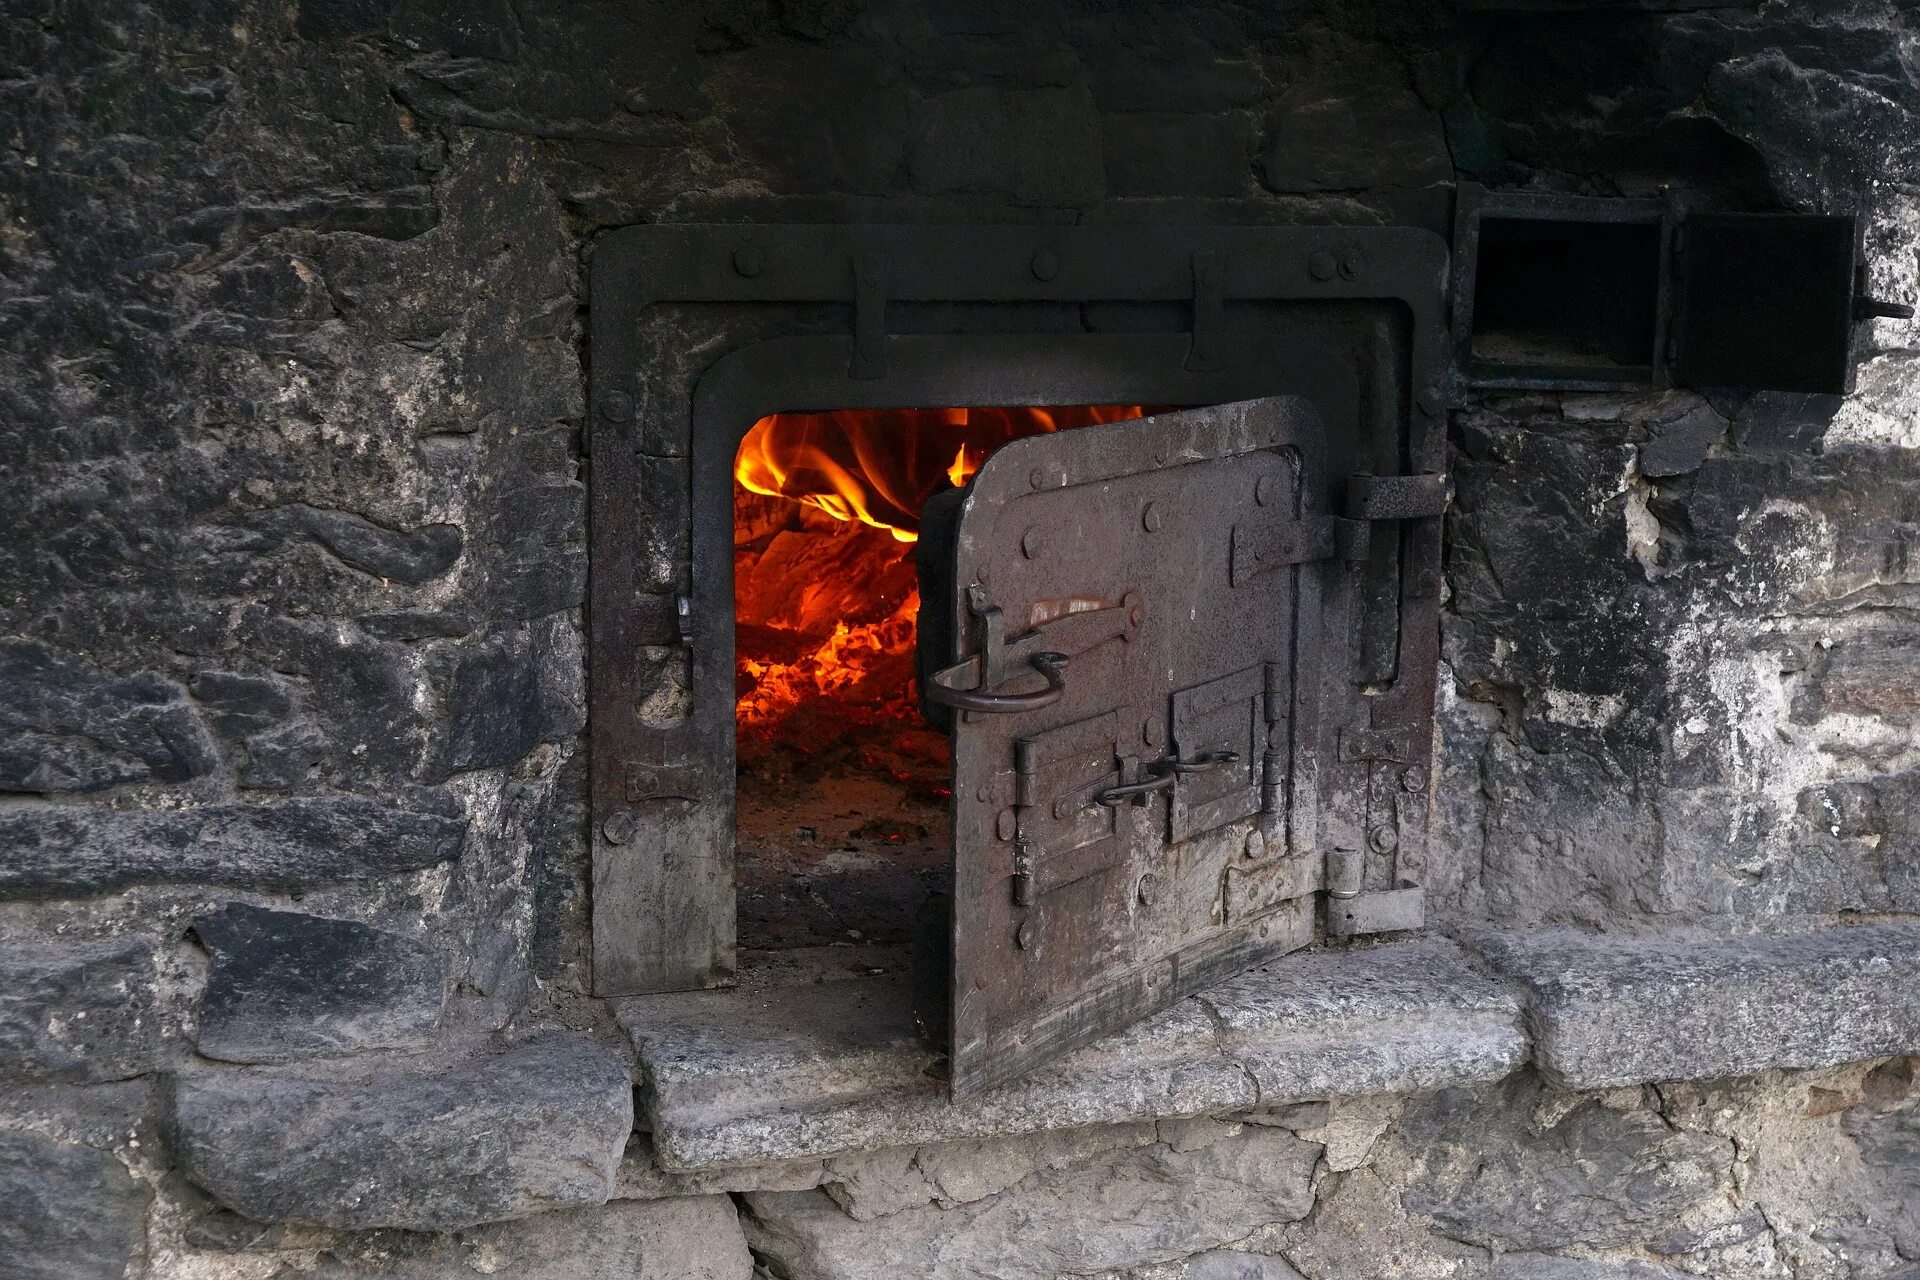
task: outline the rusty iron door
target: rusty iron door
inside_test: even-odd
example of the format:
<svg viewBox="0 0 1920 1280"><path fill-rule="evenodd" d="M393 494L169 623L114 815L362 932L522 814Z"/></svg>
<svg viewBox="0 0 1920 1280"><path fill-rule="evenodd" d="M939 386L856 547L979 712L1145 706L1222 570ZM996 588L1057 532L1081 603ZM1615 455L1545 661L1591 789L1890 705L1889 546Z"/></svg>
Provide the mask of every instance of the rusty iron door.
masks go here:
<svg viewBox="0 0 1920 1280"><path fill-rule="evenodd" d="M1335 550L1323 424L1305 399L1274 397L1017 440L989 457L923 561L924 632L947 650L945 665L923 677L923 697L950 715L955 767L950 1030L952 1093L961 1097L1013 1077L1223 978L1309 942L1321 863L1314 846L1322 567Z"/></svg>

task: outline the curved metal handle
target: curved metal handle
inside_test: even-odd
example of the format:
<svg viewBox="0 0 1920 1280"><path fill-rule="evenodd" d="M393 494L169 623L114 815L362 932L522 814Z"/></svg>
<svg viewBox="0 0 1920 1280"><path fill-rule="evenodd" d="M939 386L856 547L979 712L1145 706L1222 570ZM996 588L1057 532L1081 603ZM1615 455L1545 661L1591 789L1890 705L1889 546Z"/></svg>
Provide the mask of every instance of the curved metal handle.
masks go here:
<svg viewBox="0 0 1920 1280"><path fill-rule="evenodd" d="M1106 789L1093 796L1096 803L1111 807L1173 787L1180 775L1206 772L1240 760L1239 753L1230 750L1216 750L1203 753L1189 760L1166 758L1146 766L1143 771L1150 776L1144 781Z"/></svg>
<svg viewBox="0 0 1920 1280"><path fill-rule="evenodd" d="M1061 700L1065 692L1064 673L1068 660L1065 654L1049 651L1032 654L1027 661L1046 679L1046 688L1029 694L1003 694L954 690L930 681L925 690L927 700L964 711L998 714L1023 712L1049 706Z"/></svg>

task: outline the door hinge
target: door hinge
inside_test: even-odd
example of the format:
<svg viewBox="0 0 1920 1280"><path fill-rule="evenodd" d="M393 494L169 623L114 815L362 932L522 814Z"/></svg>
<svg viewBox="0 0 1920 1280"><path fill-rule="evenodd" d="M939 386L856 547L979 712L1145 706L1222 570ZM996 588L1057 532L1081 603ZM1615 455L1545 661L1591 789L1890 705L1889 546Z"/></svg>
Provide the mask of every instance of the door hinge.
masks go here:
<svg viewBox="0 0 1920 1280"><path fill-rule="evenodd" d="M1403 520L1443 515L1449 502L1449 478L1445 473L1383 476L1357 472L1346 479L1344 513L1350 519L1370 521Z"/></svg>

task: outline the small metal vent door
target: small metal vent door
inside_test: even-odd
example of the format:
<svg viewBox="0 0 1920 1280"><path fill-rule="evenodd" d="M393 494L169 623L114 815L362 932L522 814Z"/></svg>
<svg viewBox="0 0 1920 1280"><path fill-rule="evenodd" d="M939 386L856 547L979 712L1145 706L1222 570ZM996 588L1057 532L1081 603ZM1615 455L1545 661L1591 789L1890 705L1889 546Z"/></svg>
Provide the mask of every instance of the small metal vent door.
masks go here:
<svg viewBox="0 0 1920 1280"><path fill-rule="evenodd" d="M1318 875L1312 840L1315 675L1321 563L1332 554L1322 425L1306 400L1280 396L1017 440L988 458L963 501L947 562L922 571L931 634L947 637L951 663L922 682L926 700L951 708L955 764L951 1091L959 1097L1011 1078L1231 974L1308 942Z"/></svg>

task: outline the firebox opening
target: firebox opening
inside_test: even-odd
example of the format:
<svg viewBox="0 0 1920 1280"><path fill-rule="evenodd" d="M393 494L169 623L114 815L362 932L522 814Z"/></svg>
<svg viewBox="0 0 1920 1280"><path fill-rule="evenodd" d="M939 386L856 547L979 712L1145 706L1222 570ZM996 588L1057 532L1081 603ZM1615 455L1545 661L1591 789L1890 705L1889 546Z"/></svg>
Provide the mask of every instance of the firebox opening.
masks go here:
<svg viewBox="0 0 1920 1280"><path fill-rule="evenodd" d="M1661 226L1656 222L1642 223L1487 217L1482 220L1473 293L1471 356L1475 362L1529 369L1581 369L1597 377L1647 377L1655 359Z"/></svg>
<svg viewBox="0 0 1920 1280"><path fill-rule="evenodd" d="M857 410L769 415L749 429L735 457L734 513L739 941L747 949L910 942L920 904L944 881L949 851L950 752L947 737L921 717L914 690L914 649L920 600L914 552L922 507L937 493L964 485L994 449L1019 437L1143 416L1142 406L1082 406Z"/></svg>

